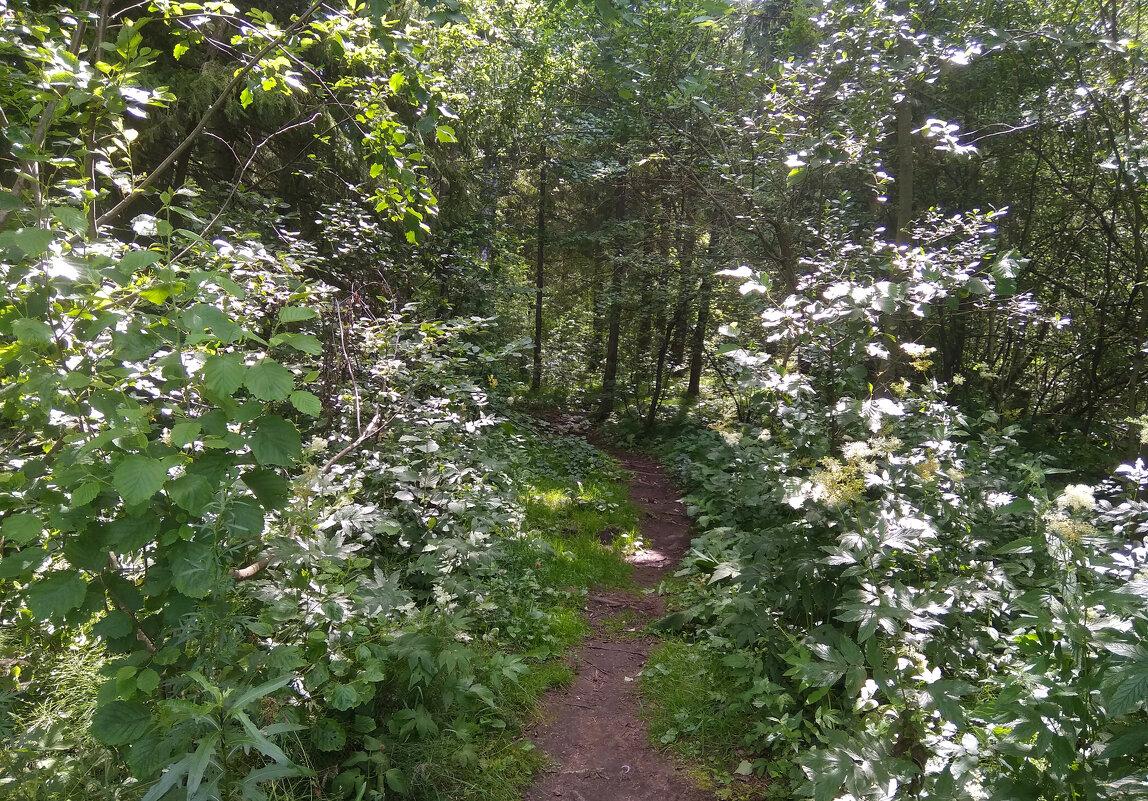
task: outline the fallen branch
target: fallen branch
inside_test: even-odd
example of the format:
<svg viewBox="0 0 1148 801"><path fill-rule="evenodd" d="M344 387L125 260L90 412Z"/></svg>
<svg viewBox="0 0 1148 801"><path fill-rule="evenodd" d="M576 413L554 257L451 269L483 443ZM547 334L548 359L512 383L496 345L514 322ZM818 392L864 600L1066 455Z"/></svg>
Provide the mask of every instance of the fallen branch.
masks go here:
<svg viewBox="0 0 1148 801"><path fill-rule="evenodd" d="M326 473L344 457L356 449L369 439L379 434L393 418L389 418L385 421L381 421L381 410L377 410L371 420L358 438L353 441L324 464L319 473Z"/></svg>
<svg viewBox="0 0 1148 801"><path fill-rule="evenodd" d="M264 556L255 562L243 568L234 568L229 570L229 574L237 581L241 581L249 579L254 576L267 567L270 562L270 556Z"/></svg>

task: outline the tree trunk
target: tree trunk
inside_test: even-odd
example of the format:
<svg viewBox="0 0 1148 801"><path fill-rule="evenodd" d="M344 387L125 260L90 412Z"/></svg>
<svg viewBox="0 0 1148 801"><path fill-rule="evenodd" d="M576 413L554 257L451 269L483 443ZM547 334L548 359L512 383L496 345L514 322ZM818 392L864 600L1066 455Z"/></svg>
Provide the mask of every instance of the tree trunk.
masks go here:
<svg viewBox="0 0 1148 801"><path fill-rule="evenodd" d="M694 289L695 276L693 267L696 239L694 229L683 221L683 229L679 242L679 285L673 320L674 327L669 353L669 361L671 365L680 365L684 359L687 337L687 322L690 302Z"/></svg>
<svg viewBox="0 0 1148 801"><path fill-rule="evenodd" d="M897 183L896 226L895 240L897 245L908 245L912 239L911 227L914 209L914 150L912 138L912 112L908 84L903 87L903 98L897 103L896 110ZM902 45L902 50L907 49L906 45Z"/></svg>
<svg viewBox="0 0 1148 801"><path fill-rule="evenodd" d="M547 179L546 147L544 142L541 147L541 163L539 171L539 192L537 214L536 290L534 316L533 368L531 386L531 391L536 392L540 390L542 374L543 320L544 265L546 225L545 206Z"/></svg>
<svg viewBox="0 0 1148 801"><path fill-rule="evenodd" d="M697 319L691 342L691 351L689 381L686 396L688 400L697 399L700 393L700 381L704 364L704 349L709 319L713 277L712 262L716 249L716 233L711 232L710 253L710 264L703 263L701 270L701 284L698 296L698 308Z"/></svg>
<svg viewBox="0 0 1148 801"><path fill-rule="evenodd" d="M607 345L599 407L596 416L597 421L602 422L609 418L615 408L616 392L624 268L622 249L623 235L620 226L626 215L626 179L623 175L615 184L614 209L614 217L618 230L615 236L616 251L612 259L609 304Z"/></svg>
<svg viewBox="0 0 1148 801"><path fill-rule="evenodd" d="M657 356L655 379L648 411L645 422L645 429L651 429L655 423L662 394L665 371L666 360L677 321L671 320L664 332Z"/></svg>

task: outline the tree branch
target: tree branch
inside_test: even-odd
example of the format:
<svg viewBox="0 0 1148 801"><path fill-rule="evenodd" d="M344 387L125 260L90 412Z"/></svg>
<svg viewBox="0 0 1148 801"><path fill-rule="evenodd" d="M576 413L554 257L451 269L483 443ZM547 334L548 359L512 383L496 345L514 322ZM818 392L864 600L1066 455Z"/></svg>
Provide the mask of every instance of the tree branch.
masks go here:
<svg viewBox="0 0 1148 801"><path fill-rule="evenodd" d="M280 43L296 32L303 24L320 6L324 0L315 0L312 4L279 36L268 43L255 54L250 61L236 72L213 103L204 113L196 125L176 148L139 183L127 196L96 220L97 227L113 220L158 180L194 143L217 112L222 108L238 85L259 63L268 53L279 47Z"/></svg>

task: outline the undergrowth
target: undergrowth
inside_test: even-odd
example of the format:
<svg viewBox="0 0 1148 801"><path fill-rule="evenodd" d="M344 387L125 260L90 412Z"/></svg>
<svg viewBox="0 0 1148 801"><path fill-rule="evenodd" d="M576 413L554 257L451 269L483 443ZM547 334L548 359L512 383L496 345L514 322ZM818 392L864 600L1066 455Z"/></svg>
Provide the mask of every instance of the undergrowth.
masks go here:
<svg viewBox="0 0 1148 801"><path fill-rule="evenodd" d="M279 620L257 606L230 608L218 599L210 614L185 623L189 645L198 632L217 632L212 648L198 646L201 666L176 705L161 699L161 731L188 730L204 748L212 730L226 732L238 745L216 752L212 795L280 800L409 798L443 801L510 801L518 798L545 761L522 736L522 728L546 690L572 682L573 672L562 656L589 633L581 608L590 587L631 588L631 570L611 541L632 539L637 516L622 487L616 462L578 438L552 436L527 417L487 429L471 444L440 456L454 471L467 460L489 472L481 491L463 482L433 501L438 508L461 508L478 531L486 513L496 535L485 545L438 563L432 588L419 590L428 567L415 564L403 580L374 570L379 602L404 611L371 618L354 613L331 589L354 596L372 562L399 568L398 552L383 548L366 560L359 520L373 526L370 476L348 482L350 493L330 495L312 519L344 521L339 539L318 538L303 578L326 589L315 600L320 617L296 632L293 616ZM164 784L127 779L124 758L139 768L158 739L134 739L109 747L87 734L97 699L108 694L131 700L150 684L146 665L121 658L88 629L49 638L37 627L16 625L0 633L0 664L6 669L0 696L0 798L27 801L166 799ZM278 680L248 691L240 702L233 687L241 668L277 675L288 669L296 675L290 694ZM297 767L278 776L263 770L259 790L232 778L255 769L258 752L283 756ZM258 592L284 608L290 584L264 582ZM242 740L251 725L261 738L256 749ZM168 786L173 793L188 794L185 776ZM444 545L433 537L407 553ZM414 464L426 474L429 458ZM247 636L234 637L233 620Z"/></svg>
<svg viewBox="0 0 1148 801"><path fill-rule="evenodd" d="M1141 462L1120 466L1116 480L1063 486L1056 478L1080 479L1019 445L1019 429L987 413L975 419L948 405L935 383L906 398L843 402L828 418L808 393L789 395L764 424L679 427L660 441L660 457L678 471L697 533L670 589L673 607L655 627L678 636L653 653L642 680L654 739L701 763L725 797L842 799L945 798L1033 799L1142 797L1145 731L1145 596L1148 469Z"/></svg>

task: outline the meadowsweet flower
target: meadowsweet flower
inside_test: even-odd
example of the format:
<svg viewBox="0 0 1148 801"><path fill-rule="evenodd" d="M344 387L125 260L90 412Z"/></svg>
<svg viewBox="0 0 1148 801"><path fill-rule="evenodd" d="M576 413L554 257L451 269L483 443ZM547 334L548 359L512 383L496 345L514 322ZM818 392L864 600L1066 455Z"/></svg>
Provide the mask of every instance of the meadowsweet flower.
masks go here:
<svg viewBox="0 0 1148 801"><path fill-rule="evenodd" d="M859 441L853 441L845 444L842 449L842 453L845 459L851 461L861 460L874 454L873 450L867 442Z"/></svg>
<svg viewBox="0 0 1148 801"><path fill-rule="evenodd" d="M1061 512L1050 512L1045 515L1045 521L1048 532L1063 541L1070 544L1079 544L1084 537L1095 533L1096 529L1089 523L1083 521L1075 520Z"/></svg>
<svg viewBox="0 0 1148 801"><path fill-rule="evenodd" d="M733 432L725 431L721 431L720 434L727 443L732 446L737 446L741 440L740 434Z"/></svg>
<svg viewBox="0 0 1148 801"><path fill-rule="evenodd" d="M921 357L926 355L936 349L924 346L917 343L906 342L900 344L901 349L908 355L914 357Z"/></svg>
<svg viewBox="0 0 1148 801"><path fill-rule="evenodd" d="M965 376L961 374L956 374L952 376L951 381L954 386L961 386L965 384L966 380Z"/></svg>
<svg viewBox="0 0 1148 801"><path fill-rule="evenodd" d="M1080 484L1068 485L1057 501L1058 508L1064 511L1091 511L1095 503L1092 486Z"/></svg>
<svg viewBox="0 0 1148 801"><path fill-rule="evenodd" d="M864 481L858 465L854 463L843 463L831 457L827 457L821 460L822 469L814 472L811 477L814 484L813 497L831 507L846 505L860 497L864 490Z"/></svg>
<svg viewBox="0 0 1148 801"><path fill-rule="evenodd" d="M874 455L879 455L886 456L894 454L902 447L903 443L899 438L891 436L879 436L870 440L869 444Z"/></svg>
<svg viewBox="0 0 1148 801"><path fill-rule="evenodd" d="M762 429L756 437L758 441L763 442L769 442L772 438L772 432L768 429Z"/></svg>
<svg viewBox="0 0 1148 801"><path fill-rule="evenodd" d="M929 482L933 480L939 471L939 464L935 457L930 456L928 459L914 466L914 469L924 481Z"/></svg>

